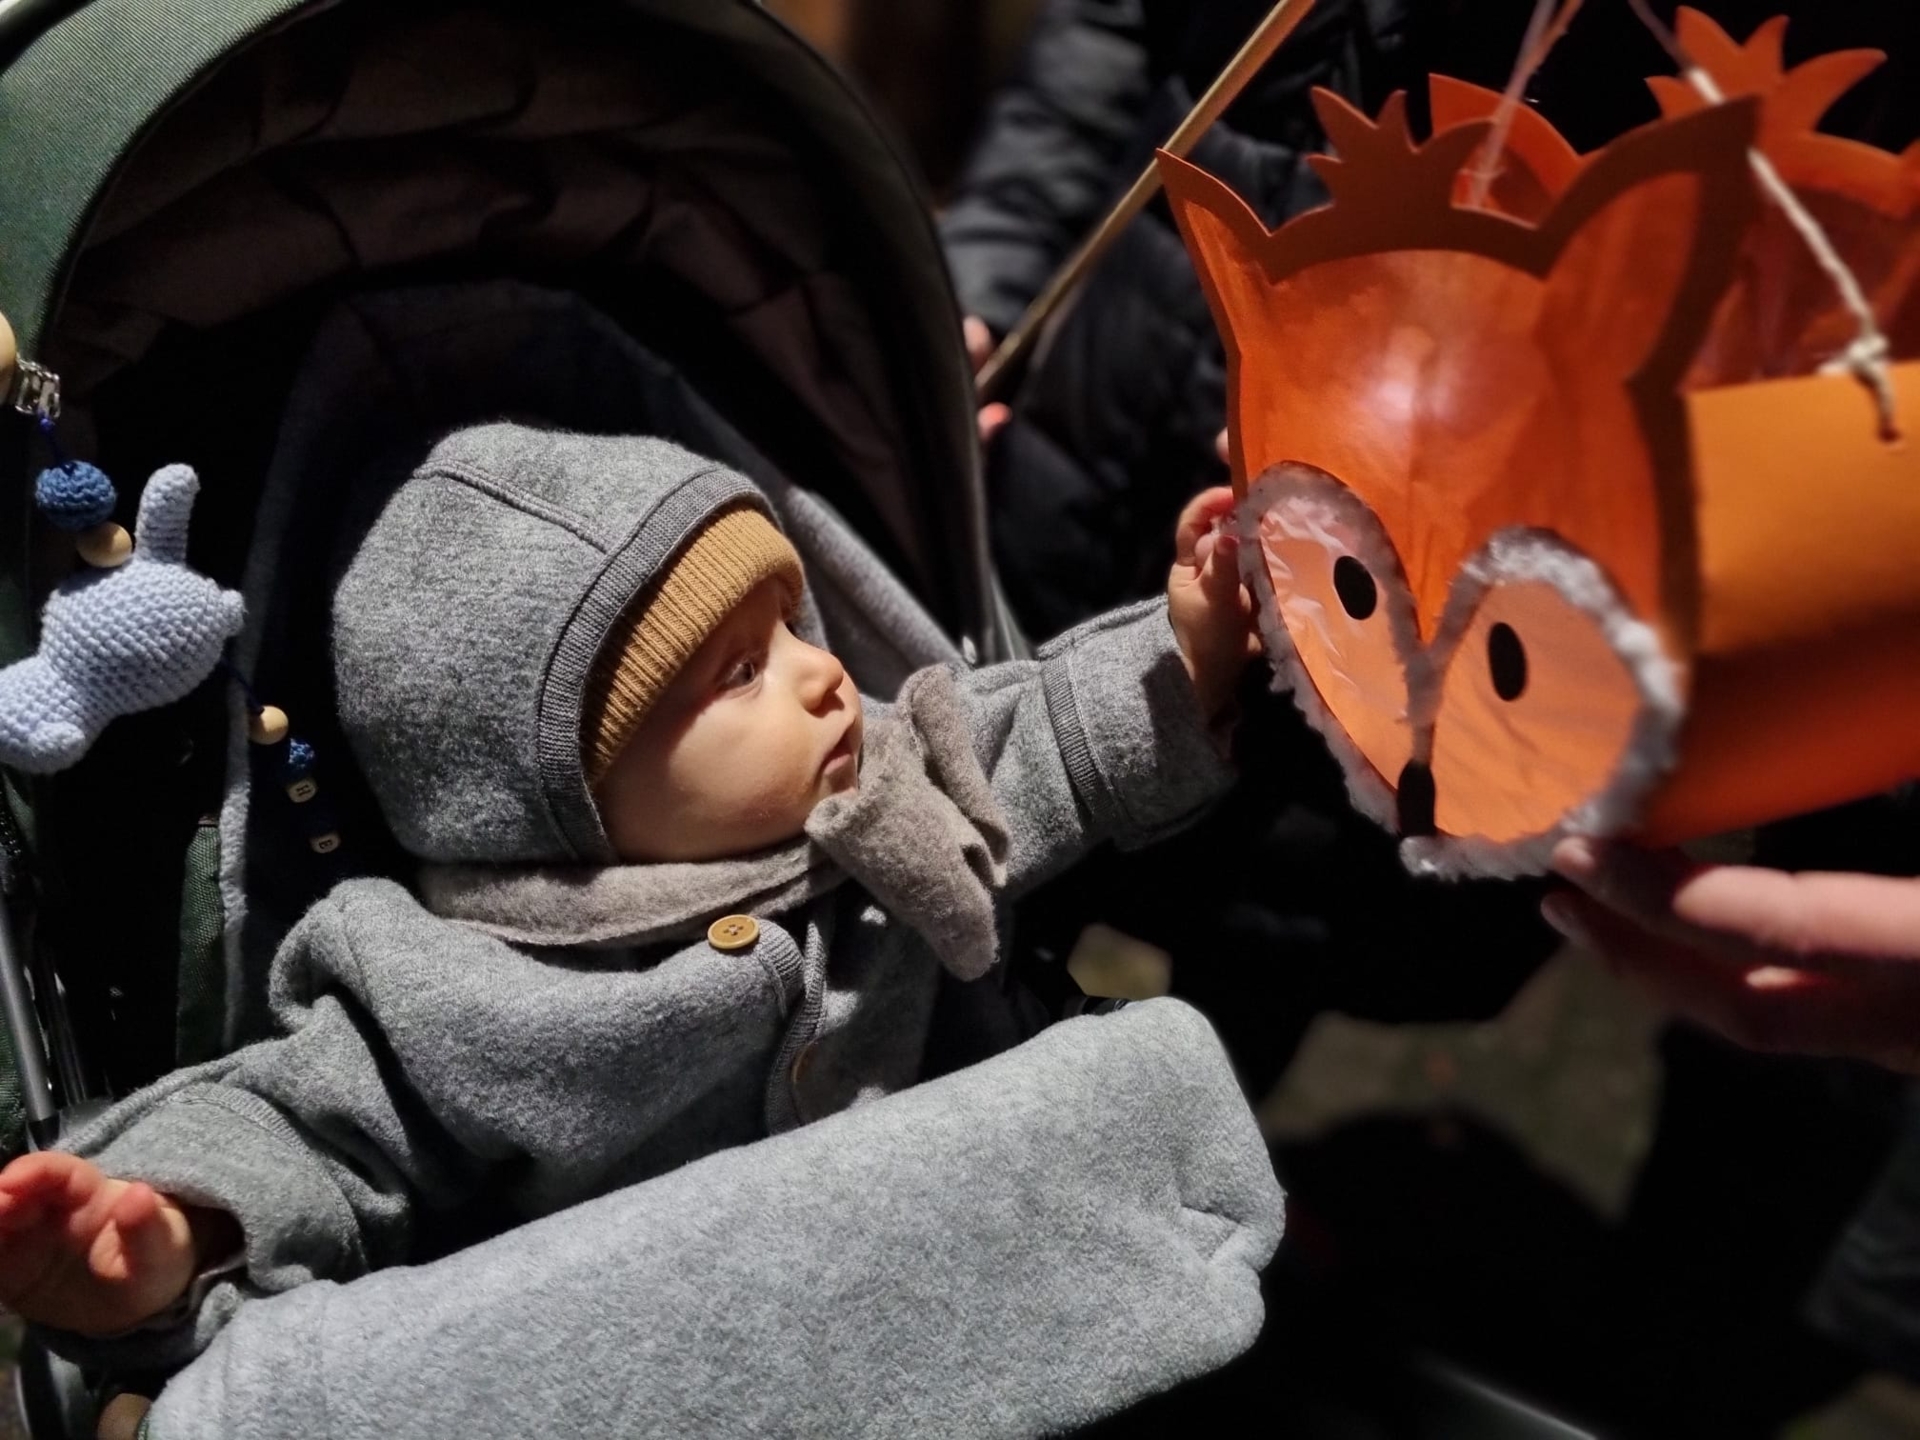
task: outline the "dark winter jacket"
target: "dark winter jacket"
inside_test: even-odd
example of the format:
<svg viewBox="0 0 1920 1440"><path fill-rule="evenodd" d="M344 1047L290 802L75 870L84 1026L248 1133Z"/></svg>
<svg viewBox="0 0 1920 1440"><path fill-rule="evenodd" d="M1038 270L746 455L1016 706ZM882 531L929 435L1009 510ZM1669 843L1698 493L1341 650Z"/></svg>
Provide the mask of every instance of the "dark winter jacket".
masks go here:
<svg viewBox="0 0 1920 1440"><path fill-rule="evenodd" d="M1173 518L1188 495L1223 478L1212 444L1224 421L1224 362L1198 284L1164 205L1156 203L1126 231L1084 287L1053 341L1011 397L1016 419L996 440L991 465L993 539L1011 601L1029 632L1041 637L1161 586ZM1271 0L1047 0L1014 79L996 99L941 229L963 308L1003 335L1071 249L1128 186L1269 9ZM1394 90L1407 90L1416 130L1424 128L1426 75L1437 71L1496 88L1505 84L1532 0L1321 0L1189 158L1236 189L1271 226L1321 202L1325 194L1304 158L1325 146L1309 92L1324 85L1373 114ZM1789 59L1846 46L1880 46L1893 59L1828 117L1831 129L1902 147L1920 125L1920 7L1869 0L1695 0L1739 37L1779 11L1790 13ZM1672 66L1625 5L1587 6L1528 92L1578 148L1591 148L1656 114L1641 78Z"/></svg>

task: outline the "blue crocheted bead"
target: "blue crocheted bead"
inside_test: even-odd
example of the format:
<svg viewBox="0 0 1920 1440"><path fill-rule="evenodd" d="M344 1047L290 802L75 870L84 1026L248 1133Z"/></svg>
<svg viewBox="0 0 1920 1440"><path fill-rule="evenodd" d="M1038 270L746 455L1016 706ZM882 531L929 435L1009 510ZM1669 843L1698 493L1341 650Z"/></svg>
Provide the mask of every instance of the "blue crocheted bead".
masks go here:
<svg viewBox="0 0 1920 1440"><path fill-rule="evenodd" d="M290 741L285 763L286 772L292 777L301 777L306 775L312 770L315 760L315 753L311 745L304 741L296 739Z"/></svg>
<svg viewBox="0 0 1920 1440"><path fill-rule="evenodd" d="M108 476L97 467L82 461L69 461L44 469L36 479L35 501L52 524L65 531L78 532L93 528L111 518L117 503L117 491Z"/></svg>

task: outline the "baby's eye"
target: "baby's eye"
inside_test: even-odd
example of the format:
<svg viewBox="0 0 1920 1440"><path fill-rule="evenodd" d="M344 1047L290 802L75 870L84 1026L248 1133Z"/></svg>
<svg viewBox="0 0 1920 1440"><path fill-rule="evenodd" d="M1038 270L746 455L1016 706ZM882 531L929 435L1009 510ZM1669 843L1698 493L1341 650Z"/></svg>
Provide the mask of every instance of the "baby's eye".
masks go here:
<svg viewBox="0 0 1920 1440"><path fill-rule="evenodd" d="M727 671L722 681L721 688L725 691L737 690L752 684L760 675L764 667L763 657L754 656L740 660Z"/></svg>

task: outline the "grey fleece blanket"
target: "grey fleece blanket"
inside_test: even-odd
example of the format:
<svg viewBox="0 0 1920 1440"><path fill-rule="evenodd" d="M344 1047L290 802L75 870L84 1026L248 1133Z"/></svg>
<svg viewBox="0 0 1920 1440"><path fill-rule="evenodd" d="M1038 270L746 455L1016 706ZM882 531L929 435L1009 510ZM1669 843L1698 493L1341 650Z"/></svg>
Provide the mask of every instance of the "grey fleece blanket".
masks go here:
<svg viewBox="0 0 1920 1440"><path fill-rule="evenodd" d="M1159 1001L1065 1024L985 1064L764 1143L727 1152L538 1222L431 1266L388 1270L347 1285L321 1281L242 1307L204 1357L168 1386L152 1414L151 1440L516 1440L552 1436L1022 1436L1062 1432L1223 1363L1251 1343L1264 1316L1257 1275L1279 1242L1283 1207L1266 1152L1223 1052L1204 1019L1176 1001ZM880 1156L889 1183L871 1183Z"/></svg>

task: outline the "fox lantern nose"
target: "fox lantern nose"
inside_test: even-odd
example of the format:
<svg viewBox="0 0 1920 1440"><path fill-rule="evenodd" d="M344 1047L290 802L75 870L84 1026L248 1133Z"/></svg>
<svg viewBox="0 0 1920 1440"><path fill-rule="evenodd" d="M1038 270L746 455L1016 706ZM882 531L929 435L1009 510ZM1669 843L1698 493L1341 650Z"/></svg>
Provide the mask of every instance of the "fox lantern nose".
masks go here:
<svg viewBox="0 0 1920 1440"><path fill-rule="evenodd" d="M1401 837L1421 837L1435 834L1436 788L1431 770L1427 764L1417 760L1409 760L1401 771L1396 791L1398 828Z"/></svg>

